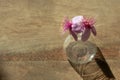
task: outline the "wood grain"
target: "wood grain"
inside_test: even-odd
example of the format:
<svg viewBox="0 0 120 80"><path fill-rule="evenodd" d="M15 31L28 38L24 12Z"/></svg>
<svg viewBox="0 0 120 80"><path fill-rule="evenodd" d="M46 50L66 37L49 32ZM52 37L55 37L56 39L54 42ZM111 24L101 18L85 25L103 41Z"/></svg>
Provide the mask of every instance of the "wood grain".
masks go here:
<svg viewBox="0 0 120 80"><path fill-rule="evenodd" d="M62 26L62 22L67 15L70 19L71 18L77 15L84 15L88 17L93 17L97 20L95 26L97 30L97 36L95 37L91 36L89 40L97 44L97 45L101 50L106 59L110 59L112 60L108 60L111 68L112 68L113 72L117 78L119 78L120 70L119 72L119 67L120 49L120 14L120 4L119 6L120 0L74 0L76 1L70 0L0 0L0 60L4 62L5 61L45 61L43 60L50 61L48 60L66 61L66 56L63 50L63 44L67 34L63 35L60 32L60 27ZM16 78L13 74L17 72L18 71L14 72L14 70L15 65L11 66L13 67L6 67L5 70L9 71L7 72L13 71L10 75L14 77L11 77L11 80L16 80ZM42 78L45 80L49 80L44 77L44 76L49 76L49 74L53 76L51 72L47 73L42 73L38 72L38 74L44 75ZM39 79L40 80L38 76L35 77L34 74L31 78L32 73L31 72L29 77L22 77L27 80L31 80L29 78ZM25 74L28 72L18 68L17 70L22 72L16 76L21 78L21 74L25 72ZM67 76L66 74L67 77L61 78L61 80L65 80L70 79L69 74L73 74L71 72L71 70ZM63 77L64 73L58 70L58 73L60 73L61 77ZM54 78L50 80L58 80L59 76ZM36 72L43 68L40 67L40 68L36 66L37 68ZM25 70L29 69L30 68L26 68ZM47 63L43 65L44 67ZM62 69L60 70L63 70L63 66ZM41 62L40 65L42 65ZM35 64L38 65L40 64ZM60 64L63 65L65 64ZM48 67L44 68L45 69ZM79 78L74 78L77 79Z"/></svg>
<svg viewBox="0 0 120 80"><path fill-rule="evenodd" d="M107 0L91 0L93 1L87 0L77 0L73 2L72 0L62 0L58 1L54 0L46 0L48 1L40 0L4 0L0 0L0 49L1 53L26 53L34 51L40 51L51 50L53 49L62 47L64 40L67 35L62 35L59 31L60 28L63 20L66 15L70 18L71 18L77 15L84 15L90 17L94 17L96 20L96 26L97 32L98 32L96 37L91 36L90 41L94 42L99 46L104 48L108 48L113 49L110 47L115 47L112 45L120 45L120 29L119 25L120 17L119 5L120 1L118 0L112 1L114 0L105 1Z"/></svg>

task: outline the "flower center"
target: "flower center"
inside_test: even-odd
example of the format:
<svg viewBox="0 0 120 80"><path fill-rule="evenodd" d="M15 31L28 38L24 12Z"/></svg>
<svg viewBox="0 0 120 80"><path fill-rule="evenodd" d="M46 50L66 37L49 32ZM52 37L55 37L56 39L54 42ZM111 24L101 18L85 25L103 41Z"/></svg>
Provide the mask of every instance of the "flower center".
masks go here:
<svg viewBox="0 0 120 80"><path fill-rule="evenodd" d="M91 28L91 26L89 22L88 21L84 21L86 22L83 22L86 28Z"/></svg>

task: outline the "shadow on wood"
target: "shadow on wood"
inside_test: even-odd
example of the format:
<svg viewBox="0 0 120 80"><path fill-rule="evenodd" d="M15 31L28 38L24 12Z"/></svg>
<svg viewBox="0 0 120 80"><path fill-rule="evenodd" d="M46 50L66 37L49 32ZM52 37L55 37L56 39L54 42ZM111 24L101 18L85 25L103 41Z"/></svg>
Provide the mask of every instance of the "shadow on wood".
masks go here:
<svg viewBox="0 0 120 80"><path fill-rule="evenodd" d="M3 67L4 69L3 64L0 60L0 80L9 80L6 73L5 74Z"/></svg>
<svg viewBox="0 0 120 80"><path fill-rule="evenodd" d="M77 64L73 62L72 62L69 60L68 60L71 65L74 69L83 79L84 80L115 80L115 78L111 70L110 69L110 68L105 59L100 49L97 47L97 52L93 59L91 59L93 60L89 62L84 64ZM72 47L70 47L69 49L71 52Z"/></svg>
<svg viewBox="0 0 120 80"><path fill-rule="evenodd" d="M100 49L98 47L98 51L97 55L101 56L102 59L96 57L95 60L98 65L103 72L104 74L105 75L109 78L115 79L115 78L111 70L110 69L110 68L105 59Z"/></svg>

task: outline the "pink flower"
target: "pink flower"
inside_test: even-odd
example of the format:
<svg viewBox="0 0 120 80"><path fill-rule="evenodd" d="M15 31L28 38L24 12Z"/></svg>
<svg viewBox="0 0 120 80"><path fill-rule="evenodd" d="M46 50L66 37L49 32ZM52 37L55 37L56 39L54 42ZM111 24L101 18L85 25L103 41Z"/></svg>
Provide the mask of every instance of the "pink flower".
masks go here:
<svg viewBox="0 0 120 80"><path fill-rule="evenodd" d="M92 32L95 36L96 35L96 31L94 27L95 20L91 18L89 19L86 18L82 16L77 16L73 18L72 18L71 22L68 18L65 19L63 28L65 33L68 29L70 33L77 42L78 39L77 34L80 33L82 33L81 40L84 41L88 40L89 37L92 30Z"/></svg>
<svg viewBox="0 0 120 80"><path fill-rule="evenodd" d="M70 33L77 42L77 36L73 30L72 32L72 26L71 28L72 24L72 23L67 17L64 22L64 24L63 29L65 33L68 29Z"/></svg>
<svg viewBox="0 0 120 80"><path fill-rule="evenodd" d="M66 31L71 29L72 22L71 24L71 22L67 17L64 21L63 25L63 29L65 33Z"/></svg>
<svg viewBox="0 0 120 80"><path fill-rule="evenodd" d="M83 16L77 16L73 18L72 19L72 24L71 28L72 26L72 31L76 33L80 33L84 31L84 26L81 24L83 19Z"/></svg>
<svg viewBox="0 0 120 80"><path fill-rule="evenodd" d="M96 21L92 18L88 19L84 17L82 21L82 25L83 25L85 29L83 33L82 32L81 40L84 41L88 40L88 39L90 36L91 31L95 37L97 33L96 34L96 30L94 26L95 22Z"/></svg>

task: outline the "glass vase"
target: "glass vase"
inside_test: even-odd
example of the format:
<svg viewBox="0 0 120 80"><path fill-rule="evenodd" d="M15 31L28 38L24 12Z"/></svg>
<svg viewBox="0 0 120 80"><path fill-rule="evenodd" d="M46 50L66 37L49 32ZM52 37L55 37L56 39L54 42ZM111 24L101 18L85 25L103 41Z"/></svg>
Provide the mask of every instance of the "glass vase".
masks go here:
<svg viewBox="0 0 120 80"><path fill-rule="evenodd" d="M90 62L94 57L97 51L97 49L96 45L92 43L89 41L84 41L86 42L81 41L81 35L79 34L76 36L78 37L78 41L75 41L73 37L71 36L73 35L68 35L64 42L64 49L66 52L66 53L68 60L69 60L74 63L78 64L82 64Z"/></svg>
<svg viewBox="0 0 120 80"><path fill-rule="evenodd" d="M69 62L74 69L83 79L84 80L115 80L115 79L114 75L113 75L111 70L110 70L109 66L106 61L99 48L93 43L89 41L82 42L84 41L81 40L81 36L80 35L76 35L78 36L78 41L75 41L73 37L71 36L73 35L68 35L66 39L65 40L64 45L64 49L66 52L67 57Z"/></svg>

